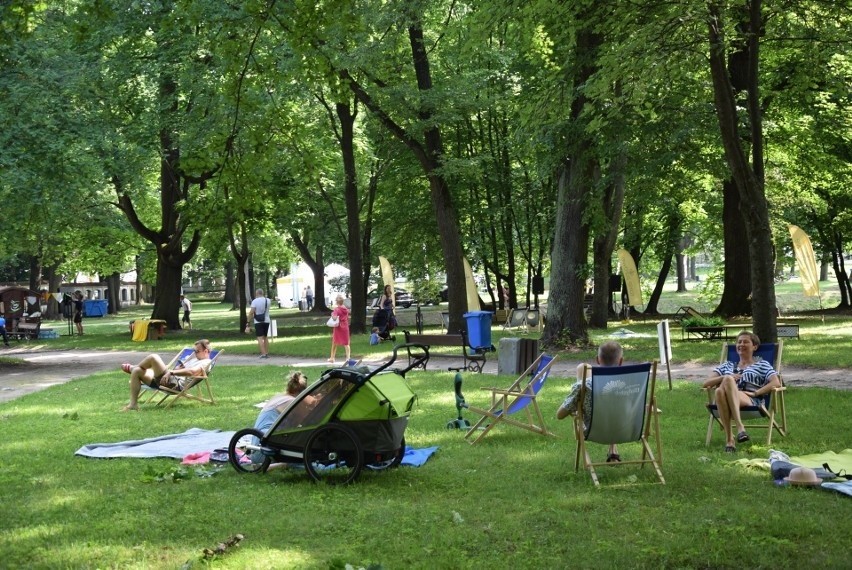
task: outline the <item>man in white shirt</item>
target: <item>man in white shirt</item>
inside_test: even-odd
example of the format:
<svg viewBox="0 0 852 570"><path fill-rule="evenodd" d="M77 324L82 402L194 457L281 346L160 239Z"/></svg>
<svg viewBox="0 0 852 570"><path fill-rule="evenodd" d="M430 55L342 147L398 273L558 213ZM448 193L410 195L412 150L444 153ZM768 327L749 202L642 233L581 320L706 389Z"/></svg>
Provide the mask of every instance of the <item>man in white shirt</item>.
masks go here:
<svg viewBox="0 0 852 570"><path fill-rule="evenodd" d="M186 323L188 330L192 330L192 325L190 316L192 308L192 303L184 295L180 295L180 302L183 312L182 323Z"/></svg>
<svg viewBox="0 0 852 570"><path fill-rule="evenodd" d="M260 358L267 359L269 350L268 333L271 321L269 311L271 307L270 299L266 298L262 289L255 290L255 297L251 303L248 318L249 323L253 322L256 336L260 353ZM247 322L246 332L250 332L250 326Z"/></svg>
<svg viewBox="0 0 852 570"><path fill-rule="evenodd" d="M206 338L194 342L194 353L186 362L178 363L174 369L170 370L158 354L147 355L139 364L135 366L128 363L122 364L121 369L131 375L130 382L130 402L121 411L138 410L138 397L143 384L156 389L162 386L178 390L183 390L191 378L205 375L212 364L210 342Z"/></svg>

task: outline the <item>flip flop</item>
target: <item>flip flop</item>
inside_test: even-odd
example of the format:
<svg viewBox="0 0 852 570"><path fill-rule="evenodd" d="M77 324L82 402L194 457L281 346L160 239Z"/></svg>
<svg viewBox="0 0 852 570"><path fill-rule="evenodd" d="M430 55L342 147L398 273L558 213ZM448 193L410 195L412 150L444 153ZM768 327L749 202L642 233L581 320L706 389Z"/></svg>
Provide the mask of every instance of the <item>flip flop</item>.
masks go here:
<svg viewBox="0 0 852 570"><path fill-rule="evenodd" d="M737 434L737 442L742 443L750 441L750 436L744 431L743 431Z"/></svg>
<svg viewBox="0 0 852 570"><path fill-rule="evenodd" d="M736 447L731 445L726 445L725 450L726 453L735 453L736 451Z"/></svg>
<svg viewBox="0 0 852 570"><path fill-rule="evenodd" d="M606 463L613 462L621 462L621 459L619 454L613 453L614 454L609 454L606 459Z"/></svg>
<svg viewBox="0 0 852 570"><path fill-rule="evenodd" d="M126 373L130 374L132 372L133 366L132 364L128 363L123 363L121 366L121 370Z"/></svg>

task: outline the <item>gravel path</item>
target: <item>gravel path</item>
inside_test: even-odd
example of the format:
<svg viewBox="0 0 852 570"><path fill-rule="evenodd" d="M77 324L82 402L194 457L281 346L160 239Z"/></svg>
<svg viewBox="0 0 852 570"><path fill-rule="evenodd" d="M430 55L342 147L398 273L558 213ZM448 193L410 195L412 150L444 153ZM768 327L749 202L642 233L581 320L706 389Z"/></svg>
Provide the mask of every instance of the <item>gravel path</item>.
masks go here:
<svg viewBox="0 0 852 570"><path fill-rule="evenodd" d="M27 361L25 365L0 365L0 402L9 401L25 394L35 392L57 384L103 371L114 370L118 373L121 362L138 362L147 352L70 350L62 351L35 351L24 348L0 349L0 356L10 356ZM787 385L797 387L824 387L842 390L852 390L852 373L845 369L814 369L785 366L782 372ZM267 360L261 360L257 356L226 354L220 364L228 366L273 365L302 368L328 367L323 358L289 357L273 355ZM671 379L682 379L697 382L703 381L708 374L709 366L690 363L675 363L671 367ZM573 377L578 361L560 358L554 365L554 377ZM460 358L433 357L428 367L434 371L460 364ZM497 374L497 359L493 358L487 362L484 373ZM665 365L658 368L658 381L667 382L667 373ZM174 354L161 354L167 362Z"/></svg>

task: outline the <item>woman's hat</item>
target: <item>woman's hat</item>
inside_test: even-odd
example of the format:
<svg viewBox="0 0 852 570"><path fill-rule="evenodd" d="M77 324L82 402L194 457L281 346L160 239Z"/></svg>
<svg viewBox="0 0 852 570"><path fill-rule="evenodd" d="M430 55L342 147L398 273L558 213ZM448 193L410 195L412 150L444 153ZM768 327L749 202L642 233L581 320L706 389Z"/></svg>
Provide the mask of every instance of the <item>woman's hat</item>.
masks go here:
<svg viewBox="0 0 852 570"><path fill-rule="evenodd" d="M788 485L808 486L819 486L822 482L814 470L806 467L798 467L791 470L788 476L783 479Z"/></svg>

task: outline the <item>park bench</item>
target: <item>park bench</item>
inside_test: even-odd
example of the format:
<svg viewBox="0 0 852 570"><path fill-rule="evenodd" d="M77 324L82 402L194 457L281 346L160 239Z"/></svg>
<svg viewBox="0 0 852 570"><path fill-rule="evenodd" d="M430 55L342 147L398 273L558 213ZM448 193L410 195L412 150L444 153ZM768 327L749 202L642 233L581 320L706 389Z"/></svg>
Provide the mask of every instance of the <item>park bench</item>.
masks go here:
<svg viewBox="0 0 852 570"><path fill-rule="evenodd" d="M20 340L23 339L29 340L30 339L38 339L41 325L41 322L19 322L15 330L7 331L7 336Z"/></svg>
<svg viewBox="0 0 852 570"><path fill-rule="evenodd" d="M777 337L779 338L800 338L799 324L776 323ZM723 326L725 339L728 340L735 339L737 335L743 330L753 330L753 323L744 323L742 324L731 324Z"/></svg>
<svg viewBox="0 0 852 570"><path fill-rule="evenodd" d="M468 345L466 333L456 334L413 334L407 330L403 330L406 344L419 344L427 347L430 351L426 358L422 360L422 367L425 371L431 353L431 348L435 346L446 347L462 347L463 365L457 368L450 367L449 370L466 370L481 373L486 362L486 354L494 348L472 350ZM410 346L407 349L410 366L413 358Z"/></svg>

